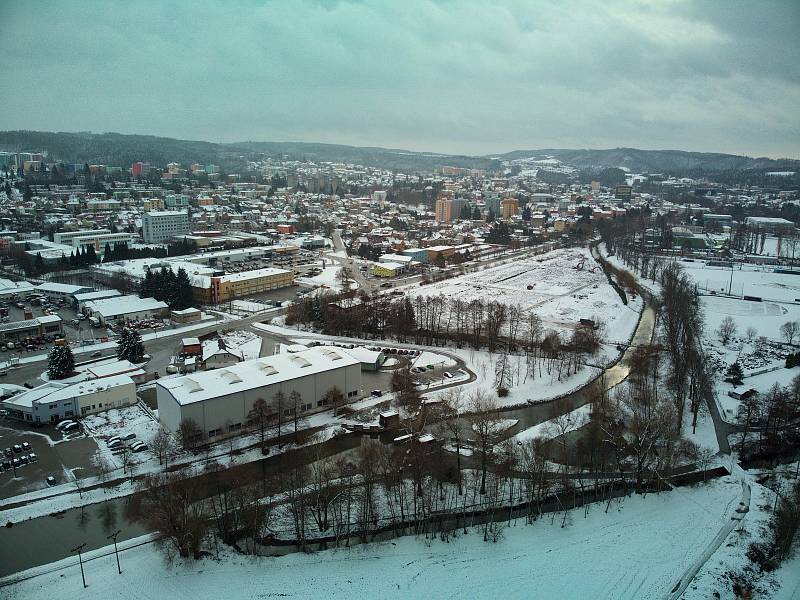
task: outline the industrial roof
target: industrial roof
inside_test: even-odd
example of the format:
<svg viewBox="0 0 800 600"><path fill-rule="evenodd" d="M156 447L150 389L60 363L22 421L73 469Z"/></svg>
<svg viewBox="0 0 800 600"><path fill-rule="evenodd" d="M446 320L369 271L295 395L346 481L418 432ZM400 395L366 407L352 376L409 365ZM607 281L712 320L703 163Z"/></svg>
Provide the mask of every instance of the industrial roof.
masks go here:
<svg viewBox="0 0 800 600"><path fill-rule="evenodd" d="M342 367L360 365L359 361L338 348L318 347L309 349L301 353L286 353L242 362L226 368L196 373L175 378L158 380L157 385L170 393L179 404L183 405L288 381L304 376L321 373Z"/></svg>
<svg viewBox="0 0 800 600"><path fill-rule="evenodd" d="M128 295L87 302L85 306L93 313L97 313L101 315L105 318L134 313L163 309L167 309L167 304L162 301L155 300L154 298L142 298L132 295Z"/></svg>

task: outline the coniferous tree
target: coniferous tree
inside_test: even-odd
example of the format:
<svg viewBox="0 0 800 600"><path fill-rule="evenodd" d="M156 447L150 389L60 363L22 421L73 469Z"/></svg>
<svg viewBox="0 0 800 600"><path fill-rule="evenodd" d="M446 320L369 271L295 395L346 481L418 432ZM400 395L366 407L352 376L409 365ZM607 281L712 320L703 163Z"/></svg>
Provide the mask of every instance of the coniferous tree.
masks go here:
<svg viewBox="0 0 800 600"><path fill-rule="evenodd" d="M142 362L145 353L142 339L137 329L125 328L121 333L117 348L117 358L120 360L127 360L133 363L137 363Z"/></svg>
<svg viewBox="0 0 800 600"><path fill-rule="evenodd" d="M735 385L740 385L743 381L744 375L741 366L738 361L731 364L728 368L726 374L726 379Z"/></svg>
<svg viewBox="0 0 800 600"><path fill-rule="evenodd" d="M62 379L74 371L75 361L70 346L64 345L54 347L49 354L48 359L48 374L51 379Z"/></svg>
<svg viewBox="0 0 800 600"><path fill-rule="evenodd" d="M111 247L108 241L105 245L103 257L102 261L103 263L107 263L112 261L114 257L113 256Z"/></svg>
<svg viewBox="0 0 800 600"><path fill-rule="evenodd" d="M147 269L143 280L140 287L140 298L146 298L153 297L154 295L155 278L154 274L151 270Z"/></svg>
<svg viewBox="0 0 800 600"><path fill-rule="evenodd" d="M175 310L183 310L192 306L193 300L193 295L191 282L185 270L181 266L178 270L176 277L174 295L169 307Z"/></svg>

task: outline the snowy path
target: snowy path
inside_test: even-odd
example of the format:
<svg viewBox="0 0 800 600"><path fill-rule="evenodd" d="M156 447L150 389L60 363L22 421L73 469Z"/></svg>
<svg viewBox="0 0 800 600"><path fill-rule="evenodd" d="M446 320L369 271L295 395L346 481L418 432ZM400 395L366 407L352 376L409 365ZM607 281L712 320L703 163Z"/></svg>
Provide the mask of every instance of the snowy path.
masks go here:
<svg viewBox="0 0 800 600"><path fill-rule="evenodd" d="M708 545L706 549L683 575L667 597L670 600L677 600L681 597L700 570L720 547L730 534L741 522L749 511L750 506L751 490L750 484L741 478L742 494L741 499L737 507L733 512L729 520L720 530Z"/></svg>

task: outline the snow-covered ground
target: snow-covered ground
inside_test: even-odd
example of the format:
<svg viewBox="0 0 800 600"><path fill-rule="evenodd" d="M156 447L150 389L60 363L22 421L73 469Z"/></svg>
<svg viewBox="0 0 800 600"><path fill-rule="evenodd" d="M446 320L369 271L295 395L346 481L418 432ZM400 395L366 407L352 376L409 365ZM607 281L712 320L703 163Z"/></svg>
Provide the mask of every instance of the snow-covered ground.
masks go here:
<svg viewBox="0 0 800 600"><path fill-rule="evenodd" d="M300 285L309 286L325 286L335 291L340 291L342 288L341 281L339 278L339 273L341 269L340 265L335 264L329 264L324 268L320 274L309 277L310 276L297 277L296 280Z"/></svg>
<svg viewBox="0 0 800 600"><path fill-rule="evenodd" d="M605 511L605 505L593 505L585 518L583 509L571 510L566 527L561 528L561 518L544 518L527 527L520 519L504 530L498 542L484 542L481 529L473 529L449 542L411 537L312 554L295 554L278 558L257 558L224 552L220 559L166 565L151 543L121 552L122 575L117 575L114 553L84 563L89 588L83 588L79 569L72 558L37 569L44 574L4 589L14 599L40 598L57 590L59 598L88 600L114 598L225 598L236 600L278 595L302 598L535 598L664 598L706 548L708 541L729 521L742 489L735 478L727 477L707 485L627 498ZM711 581L696 597L710 598ZM55 565L66 568L49 572Z"/></svg>
<svg viewBox="0 0 800 600"><path fill-rule="evenodd" d="M525 257L465 275L407 290L410 296L431 296L442 295L468 302L475 299L494 300L526 310L532 310L541 318L545 329L553 329L568 335L582 318L605 322L605 338L614 341L627 341L635 328L643 302L638 298L625 307L616 291L609 285L605 276L586 248L570 248L552 251L538 256Z"/></svg>
<svg viewBox="0 0 800 600"><path fill-rule="evenodd" d="M544 422L523 430L511 437L509 441L513 443L525 443L537 438L550 439L577 429L588 422L591 412L591 404L587 404L567 413L558 419Z"/></svg>

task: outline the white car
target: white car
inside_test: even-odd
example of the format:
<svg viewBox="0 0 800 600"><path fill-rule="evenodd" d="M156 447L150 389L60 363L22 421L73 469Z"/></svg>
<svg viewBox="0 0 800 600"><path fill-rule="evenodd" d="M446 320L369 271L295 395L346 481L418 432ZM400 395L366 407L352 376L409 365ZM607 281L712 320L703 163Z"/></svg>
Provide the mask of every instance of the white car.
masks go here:
<svg viewBox="0 0 800 600"><path fill-rule="evenodd" d="M56 425L56 429L63 431L64 429L76 423L73 421L68 419L60 422Z"/></svg>

